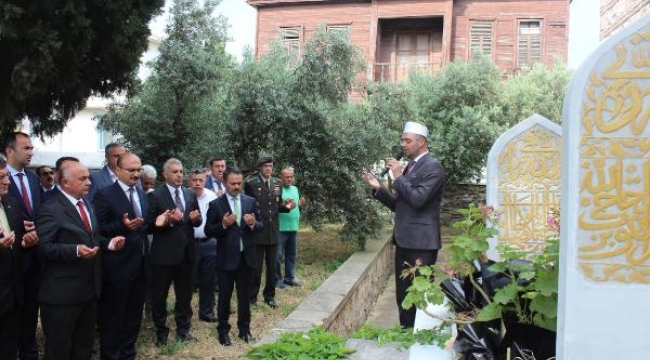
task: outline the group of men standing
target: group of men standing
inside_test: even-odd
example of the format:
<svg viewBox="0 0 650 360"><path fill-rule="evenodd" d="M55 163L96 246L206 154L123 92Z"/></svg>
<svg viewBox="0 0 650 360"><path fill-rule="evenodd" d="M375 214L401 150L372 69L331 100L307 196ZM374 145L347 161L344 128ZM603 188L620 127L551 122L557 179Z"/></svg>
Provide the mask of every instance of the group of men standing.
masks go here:
<svg viewBox="0 0 650 360"><path fill-rule="evenodd" d="M38 176L27 170L33 155L33 147L27 134L16 132L6 135L2 144L6 160L0 160L0 359L38 359L38 349L35 338L39 309L45 340L45 359L90 359L94 341L94 329L99 329L101 359L134 359L148 288L151 296L150 312L156 331L156 345L167 345L169 330L166 323L168 292L173 283L176 300L174 310L177 338L182 341L196 341L190 332L192 313L190 302L195 285L200 289L199 318L204 321L218 321L219 342L225 346L231 345L229 334L230 299L235 285L237 289L239 337L246 342L253 340L250 330L250 305L256 300L261 278L261 259L265 259L273 277L268 274L263 301L273 308L277 307L274 297L277 267L278 213L298 212L297 190L284 199L279 180L272 178L272 159L264 157L264 173L244 181L241 169L226 167L225 159L215 158L210 163L211 175L201 170L191 171L187 178L190 188L183 187L184 171L181 161L171 158L163 164L164 183L153 190L156 170L142 163L139 157L118 144L111 144L105 148L107 166L92 173L74 157L65 157L58 160L54 170L46 165L37 169ZM213 313L216 269L219 298L216 319ZM292 268L287 270L286 280L295 284ZM258 186L257 179L269 181L265 188ZM245 188L251 196L242 194Z"/></svg>

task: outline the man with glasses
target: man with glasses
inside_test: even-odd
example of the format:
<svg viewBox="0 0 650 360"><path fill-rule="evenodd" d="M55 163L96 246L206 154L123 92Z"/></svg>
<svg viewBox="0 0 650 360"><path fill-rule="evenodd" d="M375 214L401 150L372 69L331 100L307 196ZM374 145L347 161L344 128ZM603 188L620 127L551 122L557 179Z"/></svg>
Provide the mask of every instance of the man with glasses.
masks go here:
<svg viewBox="0 0 650 360"><path fill-rule="evenodd" d="M130 152L119 156L116 165L117 181L112 185L98 191L95 198L95 205L100 233L105 237L125 236L126 240L124 247L118 252L102 252L102 293L99 303L101 358L105 360L122 359L134 359L136 355L136 344L142 320L145 290L144 271L144 257L148 249L147 233L149 221L148 210L148 200L144 191L136 186L140 179L142 171L142 165L139 157Z"/></svg>
<svg viewBox="0 0 650 360"><path fill-rule="evenodd" d="M54 179L54 171L50 166L44 165L38 167L35 171L40 180L40 185L43 193L53 190L55 188Z"/></svg>

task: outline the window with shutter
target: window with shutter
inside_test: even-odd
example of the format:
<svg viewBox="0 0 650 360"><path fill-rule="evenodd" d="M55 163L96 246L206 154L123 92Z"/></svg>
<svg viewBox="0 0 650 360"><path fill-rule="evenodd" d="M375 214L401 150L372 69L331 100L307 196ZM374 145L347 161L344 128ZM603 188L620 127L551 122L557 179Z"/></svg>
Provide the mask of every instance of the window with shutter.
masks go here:
<svg viewBox="0 0 650 360"><path fill-rule="evenodd" d="M541 61L542 55L542 45L541 20L521 20L519 24L518 55L518 67L530 67L535 63Z"/></svg>
<svg viewBox="0 0 650 360"><path fill-rule="evenodd" d="M493 53L494 25L493 21L474 20L470 22L470 57L474 57L478 54L483 54L491 58Z"/></svg>
<svg viewBox="0 0 650 360"><path fill-rule="evenodd" d="M328 25L326 28L327 31L336 34L340 36L344 39L349 43L350 39L350 25Z"/></svg>
<svg viewBox="0 0 650 360"><path fill-rule="evenodd" d="M280 38L287 54L292 57L298 58L300 54L301 40L301 35L302 31L301 27L288 27L286 28L280 28Z"/></svg>

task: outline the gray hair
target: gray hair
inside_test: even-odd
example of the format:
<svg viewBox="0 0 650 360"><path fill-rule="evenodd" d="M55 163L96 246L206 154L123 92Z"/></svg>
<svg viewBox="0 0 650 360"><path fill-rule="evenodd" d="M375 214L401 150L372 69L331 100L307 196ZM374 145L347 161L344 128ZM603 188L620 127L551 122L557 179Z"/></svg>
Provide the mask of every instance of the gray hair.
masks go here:
<svg viewBox="0 0 650 360"><path fill-rule="evenodd" d="M144 177L147 178L151 178L156 179L157 177L157 172L155 168L152 165L146 164L142 166L143 174Z"/></svg>
<svg viewBox="0 0 650 360"><path fill-rule="evenodd" d="M168 170L169 166L174 165L178 165L182 167L182 165L181 161L176 158L169 158L163 165L163 170L166 171Z"/></svg>

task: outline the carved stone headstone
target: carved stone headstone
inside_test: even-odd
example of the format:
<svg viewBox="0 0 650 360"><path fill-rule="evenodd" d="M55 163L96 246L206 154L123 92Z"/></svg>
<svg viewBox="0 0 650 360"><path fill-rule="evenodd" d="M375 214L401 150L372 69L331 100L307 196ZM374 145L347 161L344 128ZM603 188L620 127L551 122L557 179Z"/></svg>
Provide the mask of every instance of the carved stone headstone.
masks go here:
<svg viewBox="0 0 650 360"><path fill-rule="evenodd" d="M487 167L488 179L486 189L486 203L501 212L498 225L499 233L497 238L490 239L490 249L487 255L493 259L497 259L496 245L500 242L525 250L538 251L546 239L554 235L556 231L547 225L547 215L550 210L559 208L561 191L561 166L562 132L561 127L540 115L535 114L511 128L499 137L489 152Z"/></svg>
<svg viewBox="0 0 650 360"><path fill-rule="evenodd" d="M562 198L560 289L558 315L558 360L577 360L650 359L650 330L645 319L650 312L650 125L650 17L645 17L603 43L575 74L565 100L563 128L564 142Z"/></svg>

